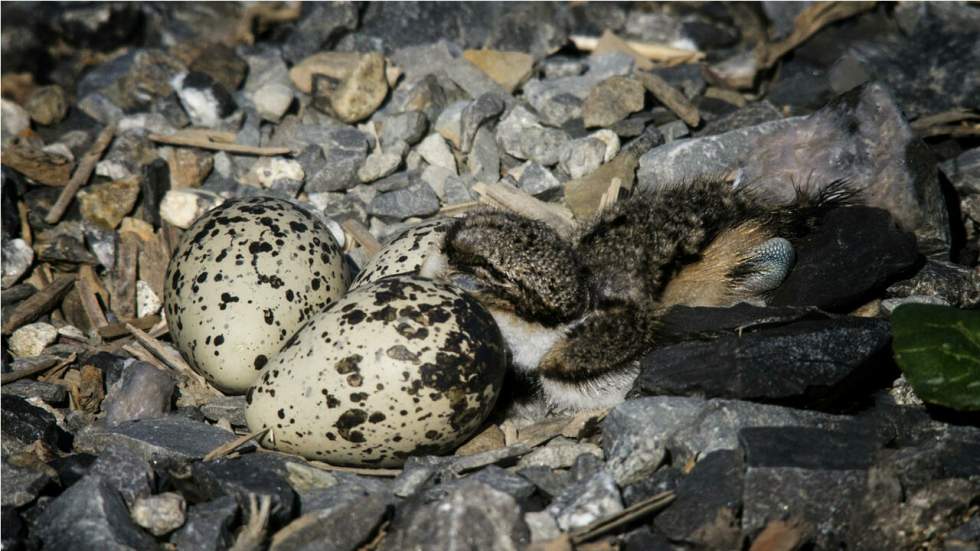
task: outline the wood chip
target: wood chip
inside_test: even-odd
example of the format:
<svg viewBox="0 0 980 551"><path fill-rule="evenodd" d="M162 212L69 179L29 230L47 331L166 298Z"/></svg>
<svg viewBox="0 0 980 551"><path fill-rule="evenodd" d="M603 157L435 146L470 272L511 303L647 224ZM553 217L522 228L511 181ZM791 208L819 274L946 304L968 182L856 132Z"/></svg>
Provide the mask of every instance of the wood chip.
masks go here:
<svg viewBox="0 0 980 551"><path fill-rule="evenodd" d="M82 185L86 183L94 170L97 163L115 135L116 125L112 123L104 128L88 151L83 156L71 178L44 219L47 224L54 225L59 221Z"/></svg>
<svg viewBox="0 0 980 551"><path fill-rule="evenodd" d="M502 182L490 184L479 182L472 187L473 191L480 195L481 199L485 204L506 209L528 218L541 221L549 226L561 235L566 237L574 233L576 226L571 212L557 205L544 202L513 186Z"/></svg>
<svg viewBox="0 0 980 551"><path fill-rule="evenodd" d="M73 410L79 410L85 413L93 415L99 412L102 401L105 396L103 389L103 379L102 370L92 365L85 365L78 371L73 371L69 373L78 375L67 380L70 399L70 405Z"/></svg>
<svg viewBox="0 0 980 551"><path fill-rule="evenodd" d="M25 324L33 321L54 309L72 286L76 279L74 274L59 274L51 283L28 298L19 303L2 326L2 334L9 335L15 330Z"/></svg>
<svg viewBox="0 0 980 551"><path fill-rule="evenodd" d="M291 154L292 150L286 147L261 147L251 146L234 143L218 142L178 133L173 135L150 134L149 139L154 142L180 146L198 147L202 149L224 151L237 154L263 156L279 156Z"/></svg>
<svg viewBox="0 0 980 551"><path fill-rule="evenodd" d="M319 469L334 472L342 472L366 476L372 476L386 478L393 478L399 476L403 470L399 469L373 468L349 467L332 465L321 461L311 460L309 464Z"/></svg>
<svg viewBox="0 0 980 551"><path fill-rule="evenodd" d="M225 456L252 440L260 438L271 428L265 428L260 430L244 435L216 448L204 456L202 460L206 462L214 460Z"/></svg>
<svg viewBox="0 0 980 551"><path fill-rule="evenodd" d="M130 325L147 332L161 321L161 316L154 314L139 318L108 324L99 328L97 333L103 338L110 339L130 335L128 327Z"/></svg>
<svg viewBox="0 0 980 551"><path fill-rule="evenodd" d="M459 457L466 456L506 447L504 434L498 426L491 425L482 431L461 446L455 451L455 455Z"/></svg>
<svg viewBox="0 0 980 551"><path fill-rule="evenodd" d="M170 253L166 239L161 229L152 239L142 243L138 258L138 267L139 279L145 281L161 301L164 297L166 273L170 258Z"/></svg>
<svg viewBox="0 0 980 551"><path fill-rule="evenodd" d="M21 237L28 246L33 246L33 234L29 219L29 208L25 202L19 201L17 205L20 221Z"/></svg>
<svg viewBox="0 0 980 551"><path fill-rule="evenodd" d="M657 74L642 71L638 71L634 73L643 85L656 99L673 112L690 127L697 127L701 121L699 110L688 100L686 96Z"/></svg>
<svg viewBox="0 0 980 551"><path fill-rule="evenodd" d="M73 352L70 356L59 362L49 370L44 372L44 374L38 377L38 380L46 382L59 378L61 373L76 360L77 354Z"/></svg>
<svg viewBox="0 0 980 551"><path fill-rule="evenodd" d="M110 285L111 307L117 318L128 319L136 317L136 286L140 240L137 234L127 231L120 233L117 248L115 267Z"/></svg>
<svg viewBox="0 0 980 551"><path fill-rule="evenodd" d="M475 209L483 207L482 203L478 201L470 201L467 202L445 206L440 209L439 214L443 216L454 216L462 214Z"/></svg>
<svg viewBox="0 0 980 551"><path fill-rule="evenodd" d="M88 265L81 265L78 272L77 285L82 306L91 326L97 330L108 325L108 321L99 302L100 294L104 305L109 303L109 295L99 280L93 268Z"/></svg>
<svg viewBox="0 0 980 551"><path fill-rule="evenodd" d="M341 226L350 237L364 248L367 258L371 258L375 255L382 249L382 245L364 225L354 218L347 218L341 222Z"/></svg>
<svg viewBox="0 0 980 551"><path fill-rule="evenodd" d="M626 40L625 42L631 49L649 60L662 63L669 66L680 64L697 62L704 58L705 54L699 51L675 48L661 44ZM578 35L571 35L570 39L578 50L590 52L595 51L599 44L600 38Z"/></svg>
<svg viewBox="0 0 980 551"><path fill-rule="evenodd" d="M16 142L4 145L0 159L0 163L41 184L60 187L68 184L71 176L72 162L63 156L45 152L40 149Z"/></svg>
<svg viewBox="0 0 980 551"><path fill-rule="evenodd" d="M43 373L51 369L57 370L75 361L76 357L76 353L71 353L68 357L60 361L56 358L51 358L43 361L37 365L26 369L18 370L0 375L0 385L5 385L36 374Z"/></svg>

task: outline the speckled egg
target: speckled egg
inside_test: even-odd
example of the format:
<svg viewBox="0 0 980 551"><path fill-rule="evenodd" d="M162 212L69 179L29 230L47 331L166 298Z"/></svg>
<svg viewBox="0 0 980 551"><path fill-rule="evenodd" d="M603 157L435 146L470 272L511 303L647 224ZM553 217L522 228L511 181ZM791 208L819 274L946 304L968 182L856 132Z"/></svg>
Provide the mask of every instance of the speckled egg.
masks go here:
<svg viewBox="0 0 980 551"><path fill-rule="evenodd" d="M282 348L247 396L246 419L251 430L271 429L263 439L264 446L335 464L370 466L399 466L411 455L447 453L472 436L489 414L497 398L505 372L505 355L500 333L492 318L477 301L453 287L413 276L388 277L353 291L315 318Z"/></svg>
<svg viewBox="0 0 980 551"><path fill-rule="evenodd" d="M203 216L186 231L169 264L166 277L165 310L172 339L188 362L218 388L227 393L244 393L256 380L259 372L287 339L304 323L322 311L326 305L343 295L347 286L343 255L327 228L309 213L286 201L269 198L251 198L227 202Z"/></svg>
<svg viewBox="0 0 980 551"><path fill-rule="evenodd" d="M351 290L386 277L403 274L418 274L424 262L432 253L441 249L446 235L453 219L444 218L419 224L406 230L387 243L385 247L372 258L357 275L351 285Z"/></svg>

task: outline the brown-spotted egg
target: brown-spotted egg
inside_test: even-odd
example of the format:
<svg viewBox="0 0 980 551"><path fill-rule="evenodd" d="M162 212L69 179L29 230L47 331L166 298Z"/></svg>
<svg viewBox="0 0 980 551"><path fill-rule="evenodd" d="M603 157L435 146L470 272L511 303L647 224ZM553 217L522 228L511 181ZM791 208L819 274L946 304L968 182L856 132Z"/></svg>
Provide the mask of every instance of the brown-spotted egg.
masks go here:
<svg viewBox="0 0 980 551"><path fill-rule="evenodd" d="M275 356L247 396L246 419L251 430L271 429L262 440L265 446L336 464L372 466L399 466L411 455L447 453L470 437L487 418L497 398L505 372L505 357L500 333L491 316L477 301L454 287L413 276L388 277L354 290L309 322Z"/></svg>
<svg viewBox="0 0 980 551"><path fill-rule="evenodd" d="M227 202L201 217L186 231L171 260L166 275L165 310L172 339L189 363L219 389L229 393L243 393L254 383L261 369L302 324L321 312L327 304L343 295L349 280L343 262L343 255L327 228L315 217L287 201L259 197Z"/></svg>
<svg viewBox="0 0 980 551"><path fill-rule="evenodd" d="M426 260L442 249L446 233L450 230L452 219L445 218L422 223L409 228L388 242L383 249L370 260L356 276L350 287L351 290L389 276L405 274L418 274Z"/></svg>

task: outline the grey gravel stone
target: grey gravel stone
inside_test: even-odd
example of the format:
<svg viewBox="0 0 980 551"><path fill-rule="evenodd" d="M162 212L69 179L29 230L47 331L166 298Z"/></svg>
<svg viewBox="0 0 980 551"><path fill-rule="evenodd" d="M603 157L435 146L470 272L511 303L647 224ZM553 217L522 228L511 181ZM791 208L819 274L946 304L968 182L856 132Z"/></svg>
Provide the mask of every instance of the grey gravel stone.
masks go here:
<svg viewBox="0 0 980 551"><path fill-rule="evenodd" d="M368 207L369 214L390 221L399 221L414 216L426 216L436 213L440 208L439 198L429 186L424 182L419 181L410 187L380 194L373 199Z"/></svg>
<svg viewBox="0 0 980 551"><path fill-rule="evenodd" d="M447 106L438 117L435 124L435 130L455 147L459 149L461 145L462 136L461 124L463 110L471 103L467 101L458 101Z"/></svg>
<svg viewBox="0 0 980 551"><path fill-rule="evenodd" d="M89 475L73 485L49 504L36 520L34 533L47 549L69 549L98 551L108 549L154 549L158 547L154 539L134 525L130 518L126 505L117 493L101 477Z"/></svg>
<svg viewBox="0 0 980 551"><path fill-rule="evenodd" d="M390 175L395 172L402 162L404 153L407 147L404 142L398 142L391 146L389 150L377 149L371 154L367 156L362 165L357 172L357 176L360 182L364 183L368 183Z"/></svg>
<svg viewBox="0 0 980 551"><path fill-rule="evenodd" d="M658 128L663 135L665 143L671 143L686 137L690 136L690 131L687 125L683 121L677 120L659 126Z"/></svg>
<svg viewBox="0 0 980 551"><path fill-rule="evenodd" d="M238 515L239 509L236 499L231 496L222 496L210 501L191 506L187 511L185 524L172 536L172 542L180 549L191 549L205 551L222 551L228 549L234 541L231 529Z"/></svg>
<svg viewBox="0 0 980 551"><path fill-rule="evenodd" d="M441 496L461 484L467 484L478 482L505 493L513 497L519 503L525 502L536 490L536 486L525 478L511 473L495 465L492 465L482 469L462 480L453 483L440 485L427 493L427 497Z"/></svg>
<svg viewBox="0 0 980 551"><path fill-rule="evenodd" d="M208 462L195 462L191 468L192 477L196 486L204 496L214 498L224 495L232 495L237 499L240 507L247 511L250 495L268 497L271 501L270 517L274 523L281 525L293 518L297 503L297 496L287 481L285 464L296 459L275 457L268 454L249 454L234 458L222 458Z"/></svg>
<svg viewBox="0 0 980 551"><path fill-rule="evenodd" d="M654 520L654 525L672 540L710 548L727 549L739 547L741 532L735 522L742 507L744 465L739 453L732 450L723 450L711 453L698 462L690 473L679 481L676 490L677 499Z"/></svg>
<svg viewBox="0 0 980 551"><path fill-rule="evenodd" d="M466 484L461 484L442 500L429 504L415 503L403 509L391 524L389 535L381 545L384 551L396 551L404 549L438 550L443 549L491 549L503 551L516 551L529 542L528 528L513 497L483 484L473 482Z"/></svg>
<svg viewBox="0 0 980 551"><path fill-rule="evenodd" d="M245 413L246 401L244 396L221 396L215 398L204 404L200 408L203 415L212 421L216 421L220 419L227 419L234 426L246 426Z"/></svg>
<svg viewBox="0 0 980 551"><path fill-rule="evenodd" d="M431 165L447 169L453 172L453 174L458 174L456 162L451 150L443 137L437 133L433 133L420 142L416 149L425 161Z"/></svg>
<svg viewBox="0 0 980 551"><path fill-rule="evenodd" d="M289 86L279 83L269 83L259 88L253 93L252 100L255 106L257 112L262 119L273 122L278 122L289 108L293 101L294 95L293 91Z"/></svg>
<svg viewBox="0 0 980 551"><path fill-rule="evenodd" d="M528 127L521 134L520 148L525 158L545 166L555 165L560 159L562 147L569 141L568 137L562 130L540 127Z"/></svg>
<svg viewBox="0 0 980 551"><path fill-rule="evenodd" d="M236 435L223 429L175 415L165 417L145 419L124 422L112 427L103 428L91 427L76 435L75 445L79 450L97 453L111 445L119 445L127 447L148 460L155 456L193 459L202 457L214 449L234 439Z"/></svg>
<svg viewBox="0 0 980 551"><path fill-rule="evenodd" d="M500 178L500 158L496 142L491 131L482 126L477 132L473 145L467 160L469 174L473 176L477 181L485 183L496 183Z"/></svg>
<svg viewBox="0 0 980 551"><path fill-rule="evenodd" d="M554 517L546 511L537 511L524 513L524 519L528 527L530 534L530 541L533 543L555 539L561 536L561 531Z"/></svg>
<svg viewBox="0 0 980 551"><path fill-rule="evenodd" d="M524 167L518 182L519 188L528 193L535 196L545 195L561 188L561 182L553 175L551 171L537 163L529 161Z"/></svg>
<svg viewBox="0 0 980 551"><path fill-rule="evenodd" d="M18 281L27 271L33 263L34 255L33 250L23 239L16 239L4 240L2 244L2 287L5 288L9 287Z"/></svg>
<svg viewBox="0 0 980 551"><path fill-rule="evenodd" d="M186 516L186 502L181 494L172 492L167 492L143 498L137 499L130 509L131 516L136 524L144 528L156 536L162 536L175 530L184 524Z"/></svg>
<svg viewBox="0 0 980 551"><path fill-rule="evenodd" d="M405 466L399 476L395 479L392 490L394 495L402 498L406 498L414 494L422 488L437 473L437 468L419 463L409 461Z"/></svg>
<svg viewBox="0 0 980 551"><path fill-rule="evenodd" d="M586 127L607 127L625 118L632 113L643 110L645 91L643 85L638 81L628 77L613 76L593 88L582 104L582 116Z"/></svg>
<svg viewBox="0 0 980 551"><path fill-rule="evenodd" d="M121 379L110 387L102 406L106 413L105 422L110 425L138 419L162 416L169 412L176 383L169 374L147 363L138 361L132 363L125 368Z"/></svg>
<svg viewBox="0 0 980 551"><path fill-rule="evenodd" d="M128 506L132 506L138 499L151 495L151 486L153 479L153 472L147 460L127 448L119 446L113 446L102 450L98 458L93 464L89 472L100 477L121 496Z"/></svg>
<svg viewBox="0 0 980 551"><path fill-rule="evenodd" d="M607 147L604 142L595 138L587 137L569 141L561 147L559 157L561 167L574 179L590 174L603 164Z"/></svg>
<svg viewBox="0 0 980 551"><path fill-rule="evenodd" d="M499 122L496 129L496 138L498 143L507 154L522 159L527 158L522 145L522 135L525 130L534 127L540 127L538 117L521 105L515 105Z"/></svg>
<svg viewBox="0 0 980 551"><path fill-rule="evenodd" d="M620 512L624 509L619 491L615 482L611 475L605 472L600 472L591 478L576 484L566 489L561 495L557 496L547 510L556 520L559 527L564 531L572 530L586 526L596 521Z"/></svg>
<svg viewBox="0 0 980 551"><path fill-rule="evenodd" d="M488 121L498 116L505 109L505 102L503 98L493 93L486 93L481 95L467 105L461 113L460 130L461 137L460 150L468 153L472 147L478 129Z"/></svg>
<svg viewBox="0 0 980 551"><path fill-rule="evenodd" d="M485 73L464 58L456 58L443 68L451 80L473 98L478 98L486 93L495 94L508 103L512 103L514 99L504 88L494 81Z"/></svg>
<svg viewBox="0 0 980 551"><path fill-rule="evenodd" d="M385 117L382 121L382 128L380 136L382 147L387 148L392 146L399 142L404 142L410 145L414 145L420 141L428 128L428 122L424 113L417 111L408 111Z"/></svg>
<svg viewBox="0 0 980 551"><path fill-rule="evenodd" d="M888 287L887 292L890 297L903 297L917 295L932 296L940 298L946 301L951 305L961 308L972 308L980 304L980 272L974 269L944 261L928 260L913 277L898 282Z"/></svg>

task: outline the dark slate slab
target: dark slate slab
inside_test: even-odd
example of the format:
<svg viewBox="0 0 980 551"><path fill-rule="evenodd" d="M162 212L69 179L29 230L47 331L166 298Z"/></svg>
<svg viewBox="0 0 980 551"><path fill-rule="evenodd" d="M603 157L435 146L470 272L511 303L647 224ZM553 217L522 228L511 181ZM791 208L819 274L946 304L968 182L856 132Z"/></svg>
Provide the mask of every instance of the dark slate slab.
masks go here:
<svg viewBox="0 0 980 551"><path fill-rule="evenodd" d="M333 508L319 510L297 518L273 536L270 551L354 551L366 543L389 511L389 503L383 496L372 494L362 498L350 501Z"/></svg>
<svg viewBox="0 0 980 551"><path fill-rule="evenodd" d="M804 404L831 398L837 399L851 396L857 383L871 379L881 371L880 356L888 351L890 342L890 325L886 321L864 318L846 317L834 320L801 321L778 327L745 334L731 334L706 342L684 342L655 350L641 359L641 372L635 383L634 392L641 395L684 395L792 402L796 404Z"/></svg>
<svg viewBox="0 0 980 551"><path fill-rule="evenodd" d="M72 436L58 426L53 415L42 409L31 404L21 397L4 393L0 398L0 408L2 415L2 425L4 434L12 437L27 446L37 440L41 440L46 444L55 448L70 449Z"/></svg>
<svg viewBox="0 0 980 551"><path fill-rule="evenodd" d="M172 534L171 541L179 549L192 549L202 551L222 551L228 549L234 541L232 530L239 513L239 507L236 499L231 496L223 496L210 501L190 506L188 510L185 524Z"/></svg>
<svg viewBox="0 0 980 551"><path fill-rule="evenodd" d="M195 462L192 467L192 477L202 494L211 498L227 495L235 497L242 508L247 510L250 495L270 497L271 501L271 509L270 518L274 526L282 526L291 520L298 508L297 495L289 484L284 474L280 474L275 467L270 468L269 461L261 454L251 454L236 458L224 458L209 462Z"/></svg>
<svg viewBox="0 0 980 551"><path fill-rule="evenodd" d="M888 213L879 209L857 206L837 209L827 214L820 227L794 245L797 257L796 264L781 286L775 290L769 302L776 306L814 306L833 311L847 311L859 305L901 277L910 275L920 261L914 236L900 228Z"/></svg>

